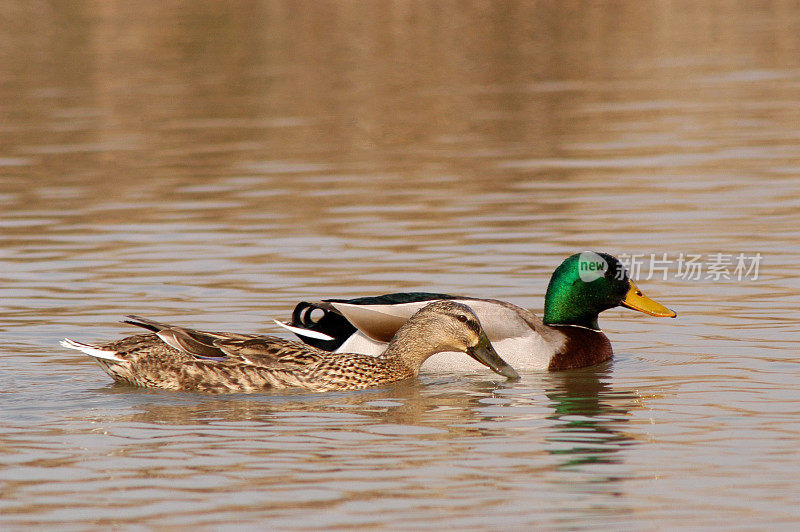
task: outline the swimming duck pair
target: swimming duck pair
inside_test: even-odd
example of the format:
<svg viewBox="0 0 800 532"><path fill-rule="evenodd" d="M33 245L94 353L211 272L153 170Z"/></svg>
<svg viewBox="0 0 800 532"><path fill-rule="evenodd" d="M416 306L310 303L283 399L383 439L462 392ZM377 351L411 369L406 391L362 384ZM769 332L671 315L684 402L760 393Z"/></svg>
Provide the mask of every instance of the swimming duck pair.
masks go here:
<svg viewBox="0 0 800 532"><path fill-rule="evenodd" d="M64 340L61 344L92 356L114 380L141 386L180 390L217 391L254 391L285 388L298 388L316 391L363 389L417 376L423 361L440 352L425 368L451 370L468 367L466 353L477 362L508 378L519 378L513 367L554 371L597 364L612 357L611 343L597 324L599 312L622 305L654 316L675 317L676 313L645 296L631 281L624 266L613 256L603 253L582 253L567 258L553 273L546 293L543 319L514 304L498 300L471 298L432 293L400 293L346 300L333 299L296 305L291 324L282 324L298 335L305 344L272 336L202 332L132 316L125 322L153 331L99 346ZM317 309L323 312L320 318L312 316Z"/></svg>

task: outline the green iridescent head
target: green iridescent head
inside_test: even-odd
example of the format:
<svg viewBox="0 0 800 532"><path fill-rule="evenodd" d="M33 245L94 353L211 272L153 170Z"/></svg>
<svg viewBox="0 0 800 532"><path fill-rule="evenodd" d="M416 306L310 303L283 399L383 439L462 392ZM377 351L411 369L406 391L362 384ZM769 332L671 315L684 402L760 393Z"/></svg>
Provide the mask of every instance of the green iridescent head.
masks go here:
<svg viewBox="0 0 800 532"><path fill-rule="evenodd" d="M573 255L564 260L554 272L549 283L545 299L544 322L549 325L576 325L598 330L598 316L600 312L621 305L655 316L675 317L676 313L647 297L632 283L625 267L617 258L609 254L589 251Z"/></svg>

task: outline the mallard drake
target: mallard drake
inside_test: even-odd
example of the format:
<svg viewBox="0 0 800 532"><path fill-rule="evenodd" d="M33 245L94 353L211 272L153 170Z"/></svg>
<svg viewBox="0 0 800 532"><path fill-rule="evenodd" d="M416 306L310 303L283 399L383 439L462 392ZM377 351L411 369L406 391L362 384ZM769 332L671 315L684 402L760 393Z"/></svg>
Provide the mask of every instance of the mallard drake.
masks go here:
<svg viewBox="0 0 800 532"><path fill-rule="evenodd" d="M136 335L102 345L92 345L65 339L60 343L65 347L79 350L93 357L114 380L138 386L188 391L247 392L287 388L299 388L314 391L351 390L381 385L417 376L421 364L429 357L441 351L463 352L505 377L516 379L518 374L497 355L472 310L466 305L453 301L437 301L426 305L411 316L397 331L382 354L376 357L360 354L328 352L303 343L270 336L209 332L178 327L131 315L123 322L148 329L154 333Z"/></svg>
<svg viewBox="0 0 800 532"><path fill-rule="evenodd" d="M394 332L418 309L433 300L453 300L469 305L479 318L489 338L500 355L516 368L554 371L593 365L611 358L613 353L610 341L598 326L599 312L621 305L654 316L675 317L676 313L644 295L632 282L624 265L615 257L605 253L585 252L570 256L561 263L552 275L546 292L543 319L526 309L504 301L463 297L434 293L397 293L346 300L329 299L318 302L302 302L295 307L291 323L282 325L296 333L303 341L321 348L336 351L350 351L375 355L381 353ZM438 355L425 364L426 369L450 370L467 365L456 366L454 357Z"/></svg>

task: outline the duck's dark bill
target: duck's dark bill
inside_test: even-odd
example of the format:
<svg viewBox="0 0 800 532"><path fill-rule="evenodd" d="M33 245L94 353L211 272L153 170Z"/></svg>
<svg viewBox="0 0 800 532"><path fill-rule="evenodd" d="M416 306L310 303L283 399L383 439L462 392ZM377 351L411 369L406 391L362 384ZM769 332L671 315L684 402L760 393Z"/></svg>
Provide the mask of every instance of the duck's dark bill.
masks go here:
<svg viewBox="0 0 800 532"><path fill-rule="evenodd" d="M485 365L497 373L511 379L518 380L520 377L517 372L498 355L485 333L476 345L468 349L467 353L477 361Z"/></svg>
<svg viewBox="0 0 800 532"><path fill-rule="evenodd" d="M651 315L661 317L676 317L676 313L670 309L653 300L646 296L631 282L630 288L621 304L626 307Z"/></svg>

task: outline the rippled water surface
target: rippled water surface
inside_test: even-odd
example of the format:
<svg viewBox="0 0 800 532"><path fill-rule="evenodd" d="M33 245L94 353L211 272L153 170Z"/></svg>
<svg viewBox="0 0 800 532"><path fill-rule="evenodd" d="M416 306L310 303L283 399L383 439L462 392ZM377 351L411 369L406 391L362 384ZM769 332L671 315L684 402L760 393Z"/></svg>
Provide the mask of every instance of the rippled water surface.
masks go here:
<svg viewBox="0 0 800 532"><path fill-rule="evenodd" d="M496 3L430 2L332 3L254 2L229 5L187 3L6 2L0 9L0 330L0 527L83 529L152 527L201 529L358 527L379 528L794 528L800 520L800 371L797 328L800 203L800 14L794 2L735 3ZM525 372L512 384L489 372L423 373L417 382L357 392L208 395L142 390L113 384L91 360L57 346L64 335L91 342L133 332L117 320L130 312L200 328L276 333L271 318L286 318L297 301L419 289L506 299L540 313L550 273L564 257L587 248L643 260L637 283L646 293L678 311L678 320L655 319L620 308L603 313L601 321L617 352L613 363L562 373ZM688 277L677 259L699 254L703 274ZM761 258L758 271L734 272L738 255ZM732 262L716 272L710 266L719 253Z"/></svg>

